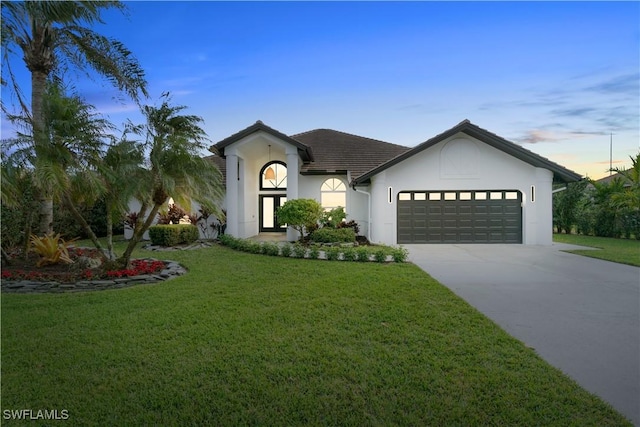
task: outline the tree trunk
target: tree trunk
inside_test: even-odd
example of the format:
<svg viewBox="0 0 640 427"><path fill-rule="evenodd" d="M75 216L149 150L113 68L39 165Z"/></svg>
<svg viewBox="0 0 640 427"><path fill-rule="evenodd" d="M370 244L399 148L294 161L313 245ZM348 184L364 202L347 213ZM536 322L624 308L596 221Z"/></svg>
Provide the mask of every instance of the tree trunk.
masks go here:
<svg viewBox="0 0 640 427"><path fill-rule="evenodd" d="M108 258L105 253L97 237L85 219L76 207L66 191L63 195L63 201L65 205L71 212L74 217L80 224L93 243L98 250L101 257L104 261L108 261Z"/></svg>
<svg viewBox="0 0 640 427"><path fill-rule="evenodd" d="M31 98L32 120L32 127L34 142L37 147L43 147L48 143L45 131L44 100L44 95L46 88L47 75L44 71L32 70L31 74L32 92ZM40 194L39 200L40 204L39 231L43 235L53 231L53 202L52 189L48 183L44 182L39 184Z"/></svg>
<svg viewBox="0 0 640 427"><path fill-rule="evenodd" d="M137 224L132 237L123 255L118 259L119 263L126 267L129 264L131 255L133 251L142 238L144 232L148 230L156 216L162 204L155 203L152 209L143 224L139 223ZM141 214L138 218L142 218L143 212L146 208L144 203L140 210Z"/></svg>
<svg viewBox="0 0 640 427"><path fill-rule="evenodd" d="M5 265L11 265L11 260L10 258L4 249L5 248L1 248L2 260Z"/></svg>
<svg viewBox="0 0 640 427"><path fill-rule="evenodd" d="M29 248L30 244L30 238L32 231L32 225L33 213L30 209L27 215L27 219L25 225L25 240L23 246L23 259L26 260L28 259Z"/></svg>
<svg viewBox="0 0 640 427"><path fill-rule="evenodd" d="M110 260L115 260L115 255L113 249L113 226L112 211L109 205L109 201L107 200L106 212L107 218L106 217L107 239L107 245L108 255Z"/></svg>
<svg viewBox="0 0 640 427"><path fill-rule="evenodd" d="M39 200L40 211L39 212L39 232L41 235L45 235L53 231L53 200L51 196L43 194Z"/></svg>

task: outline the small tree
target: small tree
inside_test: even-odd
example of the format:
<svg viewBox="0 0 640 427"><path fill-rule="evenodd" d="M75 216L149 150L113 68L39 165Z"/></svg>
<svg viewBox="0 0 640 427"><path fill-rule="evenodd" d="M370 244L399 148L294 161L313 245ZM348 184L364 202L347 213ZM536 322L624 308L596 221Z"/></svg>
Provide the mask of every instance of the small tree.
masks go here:
<svg viewBox="0 0 640 427"><path fill-rule="evenodd" d="M300 240L304 237L305 228L306 230L316 227L323 214L323 210L320 204L315 199L294 199L286 202L278 209L276 214L279 225L287 224L300 233Z"/></svg>
<svg viewBox="0 0 640 427"><path fill-rule="evenodd" d="M346 214L343 207L339 206L328 211L323 212L322 216L321 221L323 227L338 228L339 224L341 224L346 218Z"/></svg>

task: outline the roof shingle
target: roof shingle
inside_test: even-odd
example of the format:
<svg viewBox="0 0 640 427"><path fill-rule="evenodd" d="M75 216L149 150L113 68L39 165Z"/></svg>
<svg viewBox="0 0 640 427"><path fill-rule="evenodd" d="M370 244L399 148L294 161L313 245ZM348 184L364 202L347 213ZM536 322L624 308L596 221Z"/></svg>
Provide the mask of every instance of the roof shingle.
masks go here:
<svg viewBox="0 0 640 427"><path fill-rule="evenodd" d="M314 161L303 165L301 170L301 174L308 174L345 173L350 170L353 179L368 171L405 152L411 148L386 142L328 129L318 129L290 136L294 139L310 147L314 155Z"/></svg>

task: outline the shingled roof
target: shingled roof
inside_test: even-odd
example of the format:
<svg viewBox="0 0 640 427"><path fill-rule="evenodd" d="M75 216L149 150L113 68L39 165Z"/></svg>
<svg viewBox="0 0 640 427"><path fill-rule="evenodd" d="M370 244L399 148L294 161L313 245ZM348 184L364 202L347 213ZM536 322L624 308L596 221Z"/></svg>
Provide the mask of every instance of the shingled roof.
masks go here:
<svg viewBox="0 0 640 427"><path fill-rule="evenodd" d="M260 121L217 143L211 147L210 151L219 155L216 160L224 159L224 151L227 146L248 136L255 132L264 131L297 147L302 156L303 164L301 171L302 175L325 174L331 173L346 174L348 170L354 178L411 149L410 148L377 140L328 129L318 129L291 136L286 135L266 125Z"/></svg>
<svg viewBox="0 0 640 427"><path fill-rule="evenodd" d="M580 175L472 123L467 119L452 128L412 148L329 129L318 129L290 136L285 135L259 121L243 130L213 145L210 149L215 155L211 157L225 175L224 154L225 147L250 135L255 132L264 131L297 147L303 161L301 174L306 175L346 174L350 172L353 185L368 183L371 177L396 164L458 133L463 132L495 148L536 167L546 168L554 173L554 181L570 182L581 180Z"/></svg>
<svg viewBox="0 0 640 427"><path fill-rule="evenodd" d="M314 161L303 165L300 173L306 175L336 173L345 174L350 171L352 177L355 178L397 156L410 150L410 148L377 140L328 129L318 129L290 136L294 139L310 147L314 155Z"/></svg>

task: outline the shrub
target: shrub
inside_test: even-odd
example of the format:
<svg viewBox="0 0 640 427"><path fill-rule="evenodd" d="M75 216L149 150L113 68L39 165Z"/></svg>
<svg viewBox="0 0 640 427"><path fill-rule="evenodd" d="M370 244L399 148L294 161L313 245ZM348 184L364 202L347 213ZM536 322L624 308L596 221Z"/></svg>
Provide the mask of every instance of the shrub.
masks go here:
<svg viewBox="0 0 640 427"><path fill-rule="evenodd" d="M291 245L287 243L281 247L281 255L284 257L290 257L292 253L292 249Z"/></svg>
<svg viewBox="0 0 640 427"><path fill-rule="evenodd" d="M340 222L337 226L336 228L340 229L349 228L353 229L354 233L358 235L360 231L358 224L353 220L346 222Z"/></svg>
<svg viewBox="0 0 640 427"><path fill-rule="evenodd" d="M187 244L195 242L199 236L198 230L196 226L188 224L178 224L174 225L157 225L149 227L149 236L153 245L166 246L174 246L180 244Z"/></svg>
<svg viewBox="0 0 640 427"><path fill-rule="evenodd" d="M343 248L342 257L344 261L355 261L357 258L357 254L354 247L347 247Z"/></svg>
<svg viewBox="0 0 640 427"><path fill-rule="evenodd" d="M314 259L319 259L320 255L320 251L318 247L319 246L314 245L310 247L309 252L309 258Z"/></svg>
<svg viewBox="0 0 640 427"><path fill-rule="evenodd" d="M357 255L357 261L361 262L365 262L369 261L370 256L370 252L368 247L364 246L360 246L362 247L358 247L355 251Z"/></svg>
<svg viewBox="0 0 640 427"><path fill-rule="evenodd" d="M249 240L245 240L246 246L246 251L253 254L260 254L262 251L262 247L261 243L255 241Z"/></svg>
<svg viewBox="0 0 640 427"><path fill-rule="evenodd" d="M383 263L386 262L387 258L387 252L384 248L374 249L374 257L375 261L379 263Z"/></svg>
<svg viewBox="0 0 640 427"><path fill-rule="evenodd" d="M218 235L218 240L220 243L221 244L225 246L230 246L231 241L235 239L235 238L229 235L220 235L219 237Z"/></svg>
<svg viewBox="0 0 640 427"><path fill-rule="evenodd" d="M279 225L287 224L300 233L301 238L304 237L304 230L315 226L320 219L323 213L321 205L315 199L292 199L284 203L277 211L277 216Z"/></svg>
<svg viewBox="0 0 640 427"><path fill-rule="evenodd" d="M338 228L338 225L341 224L346 217L346 214L343 207L338 207L324 212L321 219L321 223L323 227Z"/></svg>
<svg viewBox="0 0 640 427"><path fill-rule="evenodd" d="M292 253L295 258L304 258L306 254L306 248L302 245L298 244L294 244L296 245L293 245L293 249Z"/></svg>
<svg viewBox="0 0 640 427"><path fill-rule="evenodd" d="M310 236L310 240L315 242L322 243L333 243L344 242L349 243L355 241L355 231L351 228L334 229L332 228L325 227L317 230L313 232Z"/></svg>
<svg viewBox="0 0 640 427"><path fill-rule="evenodd" d="M280 252L280 250L278 244L270 242L263 242L262 245L262 252L266 255L274 256L278 256Z"/></svg>
<svg viewBox="0 0 640 427"><path fill-rule="evenodd" d="M392 253L393 260L397 263L401 263L406 262L406 260L408 256L408 250L402 247L396 247L398 248L393 248Z"/></svg>
<svg viewBox="0 0 640 427"><path fill-rule="evenodd" d="M325 249L325 256L327 260L338 260L340 256L340 248L336 247L329 247Z"/></svg>

